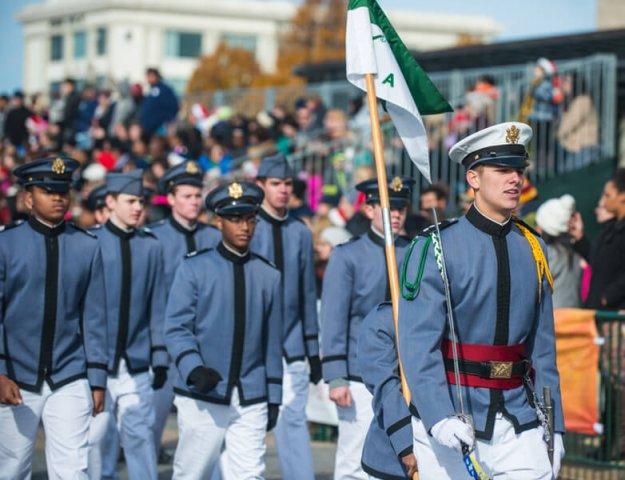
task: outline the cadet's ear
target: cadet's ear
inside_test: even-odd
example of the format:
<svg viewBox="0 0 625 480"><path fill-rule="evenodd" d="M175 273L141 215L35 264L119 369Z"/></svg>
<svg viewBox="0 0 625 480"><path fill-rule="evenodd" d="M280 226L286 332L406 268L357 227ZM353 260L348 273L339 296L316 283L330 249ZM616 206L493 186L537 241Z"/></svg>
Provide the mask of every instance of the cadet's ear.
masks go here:
<svg viewBox="0 0 625 480"><path fill-rule="evenodd" d="M475 190L479 190L480 184L480 176L478 171L476 170L471 169L466 172L466 180L470 187Z"/></svg>
<svg viewBox="0 0 625 480"><path fill-rule="evenodd" d="M27 210L31 211L33 207L33 198L32 187L30 187L25 190L24 202Z"/></svg>
<svg viewBox="0 0 625 480"><path fill-rule="evenodd" d="M221 231L223 227L223 222L222 217L218 216L216 216L215 219L215 226Z"/></svg>
<svg viewBox="0 0 625 480"><path fill-rule="evenodd" d="M374 214L375 206L370 204L365 204L364 207L364 213L368 220L372 221L374 217Z"/></svg>
<svg viewBox="0 0 625 480"><path fill-rule="evenodd" d="M167 197L168 203L170 207L173 207L175 202L175 190L168 192Z"/></svg>
<svg viewBox="0 0 625 480"><path fill-rule="evenodd" d="M110 193L108 193L105 198L105 202L108 209L111 211L115 209L116 201L116 196Z"/></svg>

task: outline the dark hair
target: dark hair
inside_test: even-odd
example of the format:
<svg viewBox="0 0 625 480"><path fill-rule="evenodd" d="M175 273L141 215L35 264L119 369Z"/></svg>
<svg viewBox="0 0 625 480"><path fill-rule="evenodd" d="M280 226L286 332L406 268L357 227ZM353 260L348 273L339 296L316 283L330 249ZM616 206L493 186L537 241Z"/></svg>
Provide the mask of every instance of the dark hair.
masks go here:
<svg viewBox="0 0 625 480"><path fill-rule="evenodd" d="M486 75L482 75L478 78L478 82L479 81L486 83L490 85L496 85L496 81L494 77L492 75L484 74Z"/></svg>
<svg viewBox="0 0 625 480"><path fill-rule="evenodd" d="M421 191L421 196L428 193L435 193L437 200L448 200L449 196L449 193L446 187L440 184L436 183L427 187Z"/></svg>
<svg viewBox="0 0 625 480"><path fill-rule="evenodd" d="M147 68L146 75L150 75L150 74L154 75L160 79L161 77L160 71L156 68L154 67Z"/></svg>
<svg viewBox="0 0 625 480"><path fill-rule="evenodd" d="M307 187L306 182L300 179L296 178L295 178L293 182L293 195L297 198L301 200L304 200Z"/></svg>
<svg viewBox="0 0 625 480"><path fill-rule="evenodd" d="M618 168L614 173L610 181L612 181L614 184L618 192L621 193L625 192L625 168Z"/></svg>
<svg viewBox="0 0 625 480"><path fill-rule="evenodd" d="M72 78L70 77L68 77L63 80L63 83L68 83L74 86L76 85L76 81Z"/></svg>

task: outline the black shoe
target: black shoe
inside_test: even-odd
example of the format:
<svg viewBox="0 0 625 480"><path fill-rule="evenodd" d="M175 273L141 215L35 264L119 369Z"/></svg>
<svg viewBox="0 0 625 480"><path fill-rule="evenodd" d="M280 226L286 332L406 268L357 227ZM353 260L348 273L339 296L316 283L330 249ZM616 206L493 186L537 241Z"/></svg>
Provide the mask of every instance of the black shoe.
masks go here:
<svg viewBox="0 0 625 480"><path fill-rule="evenodd" d="M173 459L173 455L167 450L168 449L162 448L159 453L158 457L157 462L160 465L168 465L172 463Z"/></svg>

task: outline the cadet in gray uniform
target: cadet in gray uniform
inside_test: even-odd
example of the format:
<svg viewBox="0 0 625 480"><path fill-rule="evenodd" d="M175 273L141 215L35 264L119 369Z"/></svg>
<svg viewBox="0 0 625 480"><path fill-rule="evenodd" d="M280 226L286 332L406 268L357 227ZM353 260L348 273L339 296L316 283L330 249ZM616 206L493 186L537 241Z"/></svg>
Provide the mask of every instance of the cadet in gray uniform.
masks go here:
<svg viewBox="0 0 625 480"><path fill-rule="evenodd" d="M109 373L107 409L117 420L117 426L130 478L156 479L156 456L152 429L154 421L153 390L162 387L167 379L168 357L163 338L164 315L166 296L163 277L163 250L155 236L147 230L137 228L144 208L143 197L142 171L136 170L125 174L111 173L107 176L107 205L110 211L110 220L96 231L104 265L109 343L108 369ZM153 377L149 373L152 367Z"/></svg>
<svg viewBox="0 0 625 480"><path fill-rule="evenodd" d="M362 321L358 341L358 360L364 383L373 396L373 406L374 416L367 433L362 454L362 468L372 478L388 480L400 480L411 479L416 468L416 461L413 451L413 438L411 422L411 416L416 414L416 409L413 404L407 405L402 393L399 372L391 302L385 302L373 309Z"/></svg>
<svg viewBox="0 0 625 480"><path fill-rule="evenodd" d="M172 286L175 272L186 254L196 251L217 246L221 238L220 230L197 221L202 209L202 173L197 163L191 160L182 163L169 169L162 178L160 182L160 190L167 193L168 202L172 209L171 216L150 226L150 230L162 245L164 256L164 280L167 293ZM173 402L174 395L173 388L175 372L175 368L170 368L166 383L154 393L155 414L154 435L158 455L160 449L162 433Z"/></svg>
<svg viewBox="0 0 625 480"><path fill-rule="evenodd" d="M174 390L180 436L174 459L174 479L208 479L219 458L224 442L228 445L221 462L223 479L228 480L262 479L265 471L265 432L275 427L282 398L282 290L280 273L270 262L248 249L253 236L257 211L263 197L262 190L253 184L235 182L213 190L206 199L207 208L216 212L223 239L217 247L189 254L177 270L167 303L165 336L168 350L179 372Z"/></svg>
<svg viewBox="0 0 625 480"><path fill-rule="evenodd" d="M347 479L366 479L367 477L360 464L363 445L372 417L371 396L362 382L362 372L357 357L357 343L362 321L366 315L380 303L390 298L383 234L382 211L380 207L377 179L370 179L355 187L366 195L365 215L372 221L369 232L334 249L330 258L324 277L321 304L321 314L323 365L323 375L330 388L330 399L336 403L339 420L339 430L334 478L338 480ZM395 243L397 261L401 262L410 241L397 235L403 228L413 180L406 177L396 177L389 182L389 197L391 205L391 227L396 236Z"/></svg>
<svg viewBox="0 0 625 480"><path fill-rule="evenodd" d="M562 440L564 430L558 373L555 361L555 346L551 289L552 281L546 258L544 241L511 214L518 205L528 156L526 147L532 136L531 128L524 124L511 122L490 127L465 138L451 149L450 158L465 167L467 181L475 193L475 202L466 215L457 221L441 225L441 240L431 230L418 238L407 261L399 310L399 339L400 357L412 396L422 422L414 422L415 448L421 479L469 479L460 452L463 443L474 448L482 466L494 478L525 479L550 479L557 475L564 450ZM458 340L461 391L475 430L457 417L460 407L456 394L453 355L448 326L442 269L441 242L443 246ZM544 385L551 387L555 422L555 450L553 468L550 464L532 389L541 397Z"/></svg>
<svg viewBox="0 0 625 480"><path fill-rule="evenodd" d="M107 345L104 304L105 296L101 256L95 236L63 220L69 206L69 189L72 173L80 165L76 161L61 156L33 161L13 171L27 191L26 201L31 215L28 221L12 227L3 228L0 241L0 479L12 480L30 478L37 431L41 421L45 432L45 448L48 476L53 479L86 478L88 462L88 435L91 418L103 410L106 381Z"/></svg>
<svg viewBox="0 0 625 480"><path fill-rule="evenodd" d="M257 176L257 184L263 189L265 196L258 218L258 222L251 249L272 261L281 272L284 298L284 337L283 350L285 362L284 393L283 405L275 432L276 442L283 478L287 480L314 480L314 473L306 413L306 406L308 399L309 382L318 383L321 379L321 365L319 356L316 292L313 261L312 234L304 223L288 216L286 207L293 189L293 172L283 154L262 159Z"/></svg>
<svg viewBox="0 0 625 480"><path fill-rule="evenodd" d="M106 196L107 192L105 183L96 187L88 194L87 203L89 209L94 212L95 221L97 225L103 225L109 220L109 212L106 203Z"/></svg>

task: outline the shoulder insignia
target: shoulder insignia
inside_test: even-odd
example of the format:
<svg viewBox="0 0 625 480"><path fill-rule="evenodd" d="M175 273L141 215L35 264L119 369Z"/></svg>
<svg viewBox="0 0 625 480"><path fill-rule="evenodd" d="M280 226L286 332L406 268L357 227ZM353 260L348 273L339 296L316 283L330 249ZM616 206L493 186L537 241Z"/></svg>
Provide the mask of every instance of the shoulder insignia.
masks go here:
<svg viewBox="0 0 625 480"><path fill-rule="evenodd" d="M541 234L536 231L535 229L519 218L513 216L512 220L517 226L521 225L531 232L531 233L540 238Z"/></svg>
<svg viewBox="0 0 625 480"><path fill-rule="evenodd" d="M262 256L257 253L253 252L251 252L252 256L259 259L270 266L276 269L278 269L277 265L266 258Z"/></svg>
<svg viewBox="0 0 625 480"><path fill-rule="evenodd" d="M458 222L458 218L452 218L439 222L439 229L441 231ZM428 236L436 231L436 225L430 225L422 230L416 235L421 236Z"/></svg>
<svg viewBox="0 0 625 480"><path fill-rule="evenodd" d="M78 226L73 222L68 222L69 225L76 230L85 234L93 238L97 238L95 234L86 229L84 229Z"/></svg>
<svg viewBox="0 0 625 480"><path fill-rule="evenodd" d="M166 221L166 219L162 219L158 221L157 221L145 226L144 229L151 230L154 228L157 228L164 225Z"/></svg>
<svg viewBox="0 0 625 480"><path fill-rule="evenodd" d="M206 249L202 249L190 252L185 255L186 260L187 259L192 258L201 254L203 254L213 249L211 248L204 248Z"/></svg>
<svg viewBox="0 0 625 480"><path fill-rule="evenodd" d="M10 224L0 226L0 232L4 232L12 229L22 224L24 222L20 220L17 221Z"/></svg>
<svg viewBox="0 0 625 480"><path fill-rule="evenodd" d="M138 228L138 233L143 236L147 236L157 239L156 235L155 235L149 227L144 227L139 229Z"/></svg>

